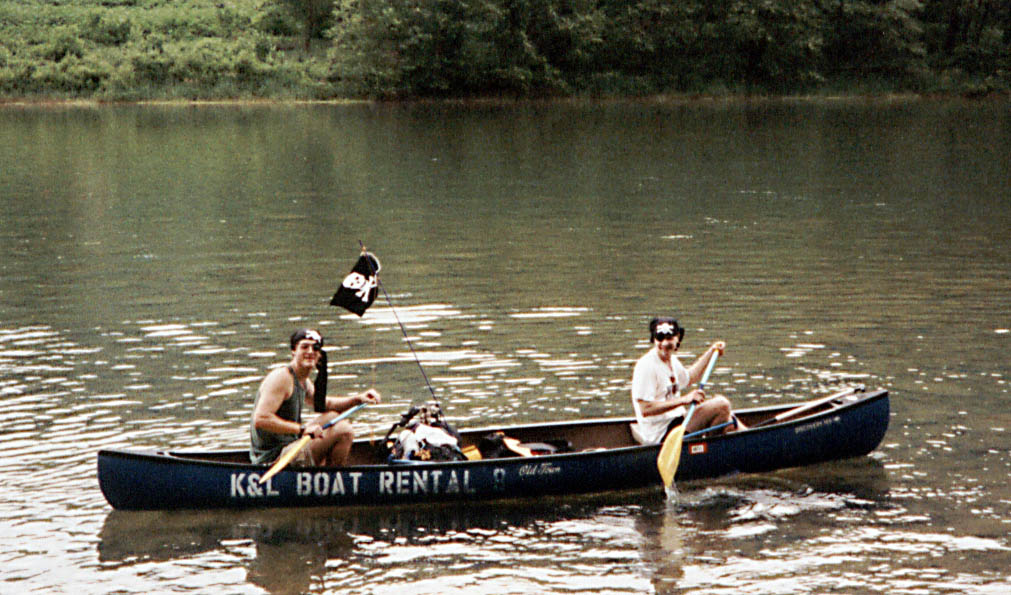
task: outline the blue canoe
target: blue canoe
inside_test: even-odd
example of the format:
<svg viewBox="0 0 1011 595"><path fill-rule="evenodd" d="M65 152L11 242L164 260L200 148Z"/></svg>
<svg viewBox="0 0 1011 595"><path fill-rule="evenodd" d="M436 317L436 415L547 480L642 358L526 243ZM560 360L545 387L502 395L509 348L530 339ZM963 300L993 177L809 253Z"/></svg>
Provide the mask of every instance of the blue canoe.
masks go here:
<svg viewBox="0 0 1011 595"><path fill-rule="evenodd" d="M515 498L557 494L593 493L662 485L656 465L659 445L641 445L636 442L629 418L602 419L473 429L460 432L463 446L473 445L495 430L526 443L566 442L572 445L570 453L448 462L388 463L378 445L365 439L355 441L348 467L287 468L262 485L258 480L268 467L248 463L248 450L189 452L102 450L98 453L99 485L108 502L116 509L169 509L383 505L431 501ZM828 400L794 404L739 410L736 415L751 429L718 436L703 435L685 438L676 480L683 481L776 470L865 455L880 445L889 423L888 391L864 392L858 389Z"/></svg>

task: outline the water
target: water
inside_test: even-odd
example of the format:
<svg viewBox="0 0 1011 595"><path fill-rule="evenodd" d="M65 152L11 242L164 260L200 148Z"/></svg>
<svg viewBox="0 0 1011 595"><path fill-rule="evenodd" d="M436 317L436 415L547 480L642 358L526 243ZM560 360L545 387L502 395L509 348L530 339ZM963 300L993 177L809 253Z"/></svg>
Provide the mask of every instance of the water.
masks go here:
<svg viewBox="0 0 1011 595"><path fill-rule="evenodd" d="M585 593L1008 592L1011 557L1011 414L1008 406L1011 252L1011 108L1002 102L557 103L504 105L7 107L0 111L0 485L0 592L156 592ZM668 503L662 489L540 501L354 510L139 513L111 511L98 490L94 454L103 447L212 448L244 445L253 391L267 368L287 358L286 337L298 325L316 325L328 337L332 392L379 387L387 404L356 417L360 434L379 434L428 392L388 304L378 302L362 320L326 305L356 257L360 239L382 259L384 285L450 418L460 426L630 414L627 382L651 315L673 313L688 327L683 354L688 359L718 338L729 344L710 381L739 407L799 400L855 382L891 390L893 416L886 440L872 456L799 470L678 485L678 499Z"/></svg>

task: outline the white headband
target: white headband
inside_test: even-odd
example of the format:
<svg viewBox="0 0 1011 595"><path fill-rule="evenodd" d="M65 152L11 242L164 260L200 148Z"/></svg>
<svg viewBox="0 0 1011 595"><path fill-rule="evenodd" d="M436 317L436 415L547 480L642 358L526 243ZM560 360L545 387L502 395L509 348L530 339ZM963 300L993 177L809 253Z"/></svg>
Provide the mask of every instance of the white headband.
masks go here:
<svg viewBox="0 0 1011 595"><path fill-rule="evenodd" d="M664 322L657 325L654 332L654 335L664 334L668 334L672 335L676 334L675 331L675 327L670 322Z"/></svg>

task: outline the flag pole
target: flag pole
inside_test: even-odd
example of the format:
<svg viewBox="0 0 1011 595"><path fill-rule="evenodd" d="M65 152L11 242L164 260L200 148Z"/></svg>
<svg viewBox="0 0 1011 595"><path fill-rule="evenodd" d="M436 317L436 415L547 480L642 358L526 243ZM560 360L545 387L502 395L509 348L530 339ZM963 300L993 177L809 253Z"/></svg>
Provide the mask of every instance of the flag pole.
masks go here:
<svg viewBox="0 0 1011 595"><path fill-rule="evenodd" d="M378 273L372 269L372 263L370 259L366 257L366 262L369 267L373 277L376 281L392 311L397 322L408 345L412 355L418 366L427 387L434 400L441 408L441 404L431 385L427 374L415 350L404 325L403 325L391 299L378 275ZM367 254L364 244L359 240L363 254Z"/></svg>

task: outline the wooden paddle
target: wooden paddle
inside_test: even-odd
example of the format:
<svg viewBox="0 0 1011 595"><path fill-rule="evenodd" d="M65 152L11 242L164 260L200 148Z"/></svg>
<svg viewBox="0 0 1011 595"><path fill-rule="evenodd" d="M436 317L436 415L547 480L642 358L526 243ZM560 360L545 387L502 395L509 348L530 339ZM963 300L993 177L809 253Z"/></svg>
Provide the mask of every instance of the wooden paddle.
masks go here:
<svg viewBox="0 0 1011 595"><path fill-rule="evenodd" d="M851 387L844 390L820 399L806 403L792 409L786 411L770 419L765 420L751 427L759 427L784 421L790 418L812 410L841 397L843 397L858 391L862 391L864 387L862 385L854 387Z"/></svg>
<svg viewBox="0 0 1011 595"><path fill-rule="evenodd" d="M259 483L263 484L287 466L312 439L312 435L305 435L298 440L284 455L279 458L267 472L260 478ZM323 425L321 429L325 430L338 422L350 416L367 405L367 403L362 403L345 411L335 418Z"/></svg>
<svg viewBox="0 0 1011 595"><path fill-rule="evenodd" d="M697 405L693 402L688 409L683 423L668 434L664 441L657 459L657 465L666 489L671 486L679 464L685 430ZM713 369L718 358L718 351L712 356L698 385L701 390L707 382L710 374Z"/></svg>

